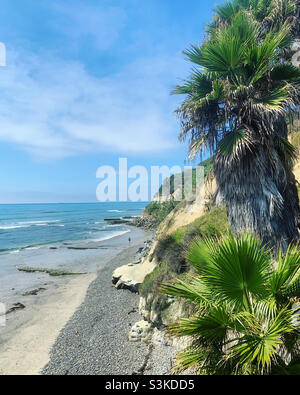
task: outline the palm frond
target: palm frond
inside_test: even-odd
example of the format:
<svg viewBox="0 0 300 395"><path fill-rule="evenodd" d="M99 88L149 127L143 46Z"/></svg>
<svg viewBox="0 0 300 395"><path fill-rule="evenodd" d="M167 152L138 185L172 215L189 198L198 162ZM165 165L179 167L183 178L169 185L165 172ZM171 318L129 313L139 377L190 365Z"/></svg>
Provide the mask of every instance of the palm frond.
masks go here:
<svg viewBox="0 0 300 395"><path fill-rule="evenodd" d="M205 285L199 277L194 277L189 283L179 280L172 284L161 284L159 291L164 294L172 295L178 297L184 298L193 302L201 303L204 306L211 303L211 296L208 291Z"/></svg>
<svg viewBox="0 0 300 395"><path fill-rule="evenodd" d="M262 370L262 371L266 371L270 370L272 362L276 362L276 355L278 348L283 342L283 335L292 331L293 327L291 319L292 315L290 310L284 309L274 318L268 321L263 325L259 325L254 319L254 325L248 327L246 331L245 335L239 339L238 343L232 346L231 351L231 357L238 357L241 364L250 364L255 361Z"/></svg>
<svg viewBox="0 0 300 395"><path fill-rule="evenodd" d="M218 152L223 156L225 160L228 159L233 160L238 159L247 153L252 150L253 143L248 135L247 128L240 127L225 135L225 136L220 142L218 146Z"/></svg>
<svg viewBox="0 0 300 395"><path fill-rule="evenodd" d="M247 309L251 308L251 295L257 297L262 297L266 294L265 285L269 275L268 270L270 263L270 254L257 239L257 238L250 234L244 233L236 239L231 235L225 237L219 245L218 253L212 256L210 265L207 268L207 274L203 276L203 280L207 281L213 289L219 300L229 301L239 306L247 306Z"/></svg>
<svg viewBox="0 0 300 395"><path fill-rule="evenodd" d="M281 298L290 294L290 296L294 296L294 293L299 291L300 269L300 255L297 246L290 246L284 256L281 251L278 253L277 262L275 266L274 270L270 278L270 288L274 296Z"/></svg>
<svg viewBox="0 0 300 395"><path fill-rule="evenodd" d="M227 330L231 327L232 320L231 315L227 309L223 306L217 306L210 309L208 313L204 315L200 316L191 317L187 319L181 319L176 323L169 326L168 329L171 333L180 336L194 336L202 339L209 342L224 342L227 334Z"/></svg>

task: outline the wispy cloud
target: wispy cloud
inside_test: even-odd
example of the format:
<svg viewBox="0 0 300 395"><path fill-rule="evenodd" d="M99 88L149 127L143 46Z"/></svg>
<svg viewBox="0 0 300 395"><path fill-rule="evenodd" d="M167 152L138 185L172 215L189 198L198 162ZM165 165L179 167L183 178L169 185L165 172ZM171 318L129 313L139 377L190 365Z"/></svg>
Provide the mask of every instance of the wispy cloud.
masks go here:
<svg viewBox="0 0 300 395"><path fill-rule="evenodd" d="M173 114L174 103L170 96L170 89L182 62L161 54L154 58L140 58L125 66L117 73L111 74L104 78L97 78L89 73L82 63L42 57L23 52L8 52L8 66L2 69L0 75L0 140L16 144L21 148L39 156L58 157L86 152L112 151L123 153L143 153L160 151L172 148L176 143L176 121Z"/></svg>

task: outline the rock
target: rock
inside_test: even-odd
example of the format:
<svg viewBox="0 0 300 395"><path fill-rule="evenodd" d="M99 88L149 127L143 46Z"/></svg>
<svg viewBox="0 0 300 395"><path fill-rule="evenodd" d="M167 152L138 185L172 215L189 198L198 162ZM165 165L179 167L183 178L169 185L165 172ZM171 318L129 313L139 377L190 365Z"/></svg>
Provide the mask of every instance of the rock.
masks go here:
<svg viewBox="0 0 300 395"><path fill-rule="evenodd" d="M147 341L151 339L153 333L153 329L152 324L144 320L143 320L134 324L130 330L128 335L129 341L137 342L140 341Z"/></svg>
<svg viewBox="0 0 300 395"><path fill-rule="evenodd" d="M156 230L159 225L160 221L157 217L149 215L146 216L138 217L133 220L131 224L132 225L143 228L149 230Z"/></svg>
<svg viewBox="0 0 300 395"><path fill-rule="evenodd" d="M122 218L108 218L106 219L103 220L107 222L111 225L124 224L131 224L131 221L126 220Z"/></svg>
<svg viewBox="0 0 300 395"><path fill-rule="evenodd" d="M6 311L6 314L9 314L15 311L20 309L24 309L26 306L24 304L20 303L14 303L11 308Z"/></svg>
<svg viewBox="0 0 300 395"><path fill-rule="evenodd" d="M40 291L44 291L46 289L44 288L40 287L42 288L35 289L28 291L25 292L21 295L24 296L37 295Z"/></svg>
<svg viewBox="0 0 300 395"><path fill-rule="evenodd" d="M145 277L154 270L155 264L151 262L145 261L147 262L136 264L131 264L122 266L116 269L113 273L112 278L112 282L114 286L118 289L127 289L132 292L137 293L141 284L143 283Z"/></svg>

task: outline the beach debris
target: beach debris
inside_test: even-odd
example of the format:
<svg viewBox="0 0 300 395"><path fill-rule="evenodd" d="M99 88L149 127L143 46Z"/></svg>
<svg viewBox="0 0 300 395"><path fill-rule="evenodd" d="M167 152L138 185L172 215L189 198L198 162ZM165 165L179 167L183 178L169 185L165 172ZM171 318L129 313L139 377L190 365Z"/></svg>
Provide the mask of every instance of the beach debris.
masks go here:
<svg viewBox="0 0 300 395"><path fill-rule="evenodd" d="M144 375L145 371L149 369L148 364L149 361L154 348L154 345L150 342L148 346L148 350L146 355L145 356L144 361L142 365L137 371L133 371L132 374L133 375Z"/></svg>
<svg viewBox="0 0 300 395"><path fill-rule="evenodd" d="M9 308L6 312L6 314L9 314L15 311L20 309L24 309L26 306L24 304L17 302L19 303L14 303L11 308Z"/></svg>
<svg viewBox="0 0 300 395"><path fill-rule="evenodd" d="M17 267L17 270L20 271L31 273L38 272L49 274L51 276L55 276L74 275L80 275L87 274L87 272L75 272L64 270L52 269L42 268L22 267Z"/></svg>
<svg viewBox="0 0 300 395"><path fill-rule="evenodd" d="M46 290L46 288L41 287L39 288L24 292L22 295L23 296L37 295L40 292Z"/></svg>

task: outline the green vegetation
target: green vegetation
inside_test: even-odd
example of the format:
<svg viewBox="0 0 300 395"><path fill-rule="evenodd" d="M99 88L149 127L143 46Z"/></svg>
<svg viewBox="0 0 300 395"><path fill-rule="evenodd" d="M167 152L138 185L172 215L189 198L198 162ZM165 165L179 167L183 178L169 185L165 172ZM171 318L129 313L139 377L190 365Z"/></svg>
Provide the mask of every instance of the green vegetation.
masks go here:
<svg viewBox="0 0 300 395"><path fill-rule="evenodd" d="M200 162L199 165L200 166L204 167L204 177L207 177L213 170L213 158L209 158L204 161ZM174 179L175 179L174 175L171 175L170 180L170 194L173 194L175 190ZM195 188L196 184L196 169L192 169L192 188ZM183 196L182 196L184 199L184 172L182 172L182 180L183 192ZM163 189L162 185L159 190L159 196L162 196Z"/></svg>
<svg viewBox="0 0 300 395"><path fill-rule="evenodd" d="M226 204L231 228L235 233L239 233L244 229L252 230L260 239L276 248L280 243L284 248L298 237L297 220L299 208L297 191L292 171L295 151L288 141L287 118L294 113L300 97L300 69L290 62L295 18L296 0L234 0L217 7L214 18L208 29L208 37L202 45L194 45L183 53L193 66L190 76L183 84L175 88L174 93L186 96L177 111L182 124L181 140L189 139L191 157L208 149L214 157L214 171L220 192ZM276 207L271 216L271 207ZM273 192L266 195L265 190Z"/></svg>
<svg viewBox="0 0 300 395"><path fill-rule="evenodd" d="M158 218L161 223L168 215L172 211L177 207L180 201L169 200L165 202L160 202L154 201L147 205L144 211L145 214L154 216L154 217ZM210 158L201 162L200 165L204 167L204 176L206 177L212 172L213 168L213 162L212 158ZM170 193L173 194L174 192L174 174L170 178ZM193 169L192 178L193 176L193 188L196 184L196 169ZM159 195L162 196L162 185L159 190ZM184 185L184 180L182 177L183 187ZM182 175L183 178L183 172Z"/></svg>
<svg viewBox="0 0 300 395"><path fill-rule="evenodd" d="M191 245L188 254L188 259L195 271L187 281L178 280L175 284L164 284L160 290L165 294L182 298L191 302L198 306L198 313L169 326L168 331L177 336L192 336L194 340L193 345L178 354L175 370L182 371L190 367L196 368L200 374L300 374L299 302L300 288L300 252L298 247L290 247L284 256L280 251L274 261L272 253L255 236L244 233L236 239L230 233L218 242L214 239L200 239Z"/></svg>
<svg viewBox="0 0 300 395"><path fill-rule="evenodd" d="M290 134L290 138L291 142L295 148L296 147L299 151L300 147L300 126L296 128L292 128L292 130Z"/></svg>
<svg viewBox="0 0 300 395"><path fill-rule="evenodd" d="M211 158L209 158L204 161L202 161L199 165L199 166L203 166L204 168L204 177L207 177L213 170L213 159Z"/></svg>
<svg viewBox="0 0 300 395"><path fill-rule="evenodd" d="M170 201L160 203L160 202L153 201L148 205L146 207L144 211L145 214L154 216L159 219L161 223L173 209L180 203L172 200L168 200Z"/></svg>
<svg viewBox="0 0 300 395"><path fill-rule="evenodd" d="M146 207L144 211L145 215L150 215L155 217L161 222L167 217L169 213L173 211L178 205L181 202L172 200L169 200L165 202L161 202L153 201L148 205ZM212 171L213 167L213 163L212 158L207 159L199 164L204 167L204 176L207 177ZM173 194L175 189L174 182L174 174L170 178L170 194ZM194 188L196 184L196 169L193 169L192 176L192 184ZM183 196L184 198L184 178L182 173ZM162 196L162 185L159 190L159 196Z"/></svg>
<svg viewBox="0 0 300 395"><path fill-rule="evenodd" d="M196 237L218 237L227 231L228 227L228 220L226 210L224 207L214 206L207 212L201 216L189 225L179 229L177 232L184 232L185 239L185 243L188 243Z"/></svg>
<svg viewBox="0 0 300 395"><path fill-rule="evenodd" d="M296 0L232 0L216 8L212 22L208 25L207 38L203 44L193 46L184 53L193 66L190 77L180 86L175 87L174 93L184 95L183 103L177 110L182 125L181 140L189 139L191 157L208 149L214 158L204 162L206 175L213 169L221 195L227 207L228 217L225 208L213 207L192 223L159 240L151 259L156 259L157 267L145 279L140 290L143 297L152 294L161 286L161 294L149 299L154 311L157 304L160 309L168 307L169 296L193 305L193 314L169 326L169 333L178 336L192 336L192 346L178 354L175 370L180 372L192 366L201 374L300 374L300 339L299 335L300 289L300 252L297 244L289 247L299 236L297 225L299 206L298 193L293 174L293 162L300 147L299 121L290 122L300 101L300 69L291 64L291 47L295 26ZM154 213L160 210L159 203L147 209ZM175 192L173 175L170 179L171 193ZM253 233L244 233L244 229L250 229ZM234 234L236 238L228 230L229 225ZM292 143L288 141L288 130Z"/></svg>
<svg viewBox="0 0 300 395"><path fill-rule="evenodd" d="M153 272L147 275L140 289L141 296L145 296L149 293L154 292L162 282L171 280L183 276L191 269L187 263L186 258L186 251L190 243L197 237L216 237L222 234L228 229L228 225L226 211L223 207L213 207L210 211L206 213L191 224L180 228L171 234L159 240L156 248L150 259L156 259L158 265Z"/></svg>
<svg viewBox="0 0 300 395"><path fill-rule="evenodd" d="M73 272L64 270L54 269L41 268L23 267L17 267L18 271L29 272L27 273L40 272L45 273L50 275L51 276L55 276L74 275L79 275L88 274L84 272Z"/></svg>

